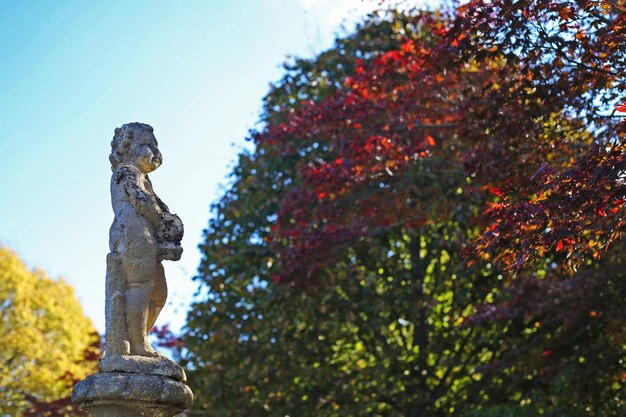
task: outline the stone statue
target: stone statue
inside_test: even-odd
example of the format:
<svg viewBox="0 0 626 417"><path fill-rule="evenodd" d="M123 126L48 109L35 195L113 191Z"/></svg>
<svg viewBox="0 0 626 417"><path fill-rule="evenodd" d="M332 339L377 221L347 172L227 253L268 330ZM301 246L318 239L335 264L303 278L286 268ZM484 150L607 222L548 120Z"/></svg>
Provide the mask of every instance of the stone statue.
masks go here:
<svg viewBox="0 0 626 417"><path fill-rule="evenodd" d="M167 290L162 260L179 260L183 251L180 245L183 234L183 225L178 216L170 213L168 208L155 193L147 174L158 168L163 161L152 129L148 124L132 123L116 129L110 157L113 173L111 180L111 199L115 217L110 230L110 253L107 260L106 317L106 355L123 355L158 356L156 352L148 343L147 336L166 300Z"/></svg>
<svg viewBox="0 0 626 417"><path fill-rule="evenodd" d="M112 149L109 157L113 171L110 188L114 219L110 231L110 252L107 257L105 313L106 317L105 354L99 365L100 372L78 383L73 389L72 400L96 417L150 416L170 417L189 407L194 396L186 385L186 375L181 367L155 351L146 339L166 301L167 289L162 260L179 260L182 254L181 240L183 235L183 225L179 217L171 213L154 191L148 175L162 164L162 157L151 126L140 123L130 123L116 129L111 145Z"/></svg>

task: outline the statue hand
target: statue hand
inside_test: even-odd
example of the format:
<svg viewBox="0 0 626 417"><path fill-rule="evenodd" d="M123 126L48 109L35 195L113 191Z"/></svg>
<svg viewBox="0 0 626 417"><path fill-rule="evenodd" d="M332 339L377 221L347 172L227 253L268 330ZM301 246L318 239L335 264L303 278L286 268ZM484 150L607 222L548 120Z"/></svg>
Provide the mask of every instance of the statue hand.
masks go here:
<svg viewBox="0 0 626 417"><path fill-rule="evenodd" d="M159 245L157 256L158 260L166 260L177 261L181 258L183 250L181 246L169 244Z"/></svg>

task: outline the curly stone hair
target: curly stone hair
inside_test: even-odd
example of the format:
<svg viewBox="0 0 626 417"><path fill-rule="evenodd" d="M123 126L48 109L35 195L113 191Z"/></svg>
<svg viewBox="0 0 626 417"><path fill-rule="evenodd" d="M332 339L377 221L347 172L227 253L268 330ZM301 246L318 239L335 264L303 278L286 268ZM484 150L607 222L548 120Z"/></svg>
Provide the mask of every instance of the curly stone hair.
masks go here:
<svg viewBox="0 0 626 417"><path fill-rule="evenodd" d="M128 151L131 143L137 131L146 131L153 132L153 128L149 125L143 123L135 122L122 125L120 128L116 128L114 134L111 144L112 149L109 158L114 171L125 159L125 155Z"/></svg>

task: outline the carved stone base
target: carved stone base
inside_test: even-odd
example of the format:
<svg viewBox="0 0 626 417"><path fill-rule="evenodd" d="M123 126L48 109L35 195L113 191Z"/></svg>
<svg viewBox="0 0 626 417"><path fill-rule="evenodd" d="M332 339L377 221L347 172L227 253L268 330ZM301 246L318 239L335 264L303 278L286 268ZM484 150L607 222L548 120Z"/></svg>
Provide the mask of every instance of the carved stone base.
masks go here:
<svg viewBox="0 0 626 417"><path fill-rule="evenodd" d="M180 366L164 358L127 357L113 356L102 360L100 366L101 373L92 375L75 385L72 394L72 401L90 413L92 417L171 417L190 407L193 399L193 395L189 387L183 383L185 376Z"/></svg>

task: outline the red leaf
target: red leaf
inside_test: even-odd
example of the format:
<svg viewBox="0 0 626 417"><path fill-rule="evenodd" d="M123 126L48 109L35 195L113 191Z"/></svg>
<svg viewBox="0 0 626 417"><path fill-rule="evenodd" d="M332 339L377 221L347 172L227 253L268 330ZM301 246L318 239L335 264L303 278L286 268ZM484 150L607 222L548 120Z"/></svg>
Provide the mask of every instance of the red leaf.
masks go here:
<svg viewBox="0 0 626 417"><path fill-rule="evenodd" d="M493 194L499 197L503 196L504 195L502 191L499 188L495 187L490 187L488 191Z"/></svg>

